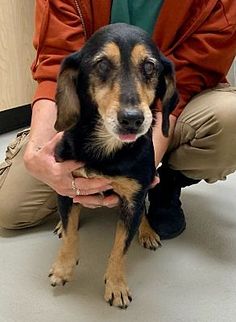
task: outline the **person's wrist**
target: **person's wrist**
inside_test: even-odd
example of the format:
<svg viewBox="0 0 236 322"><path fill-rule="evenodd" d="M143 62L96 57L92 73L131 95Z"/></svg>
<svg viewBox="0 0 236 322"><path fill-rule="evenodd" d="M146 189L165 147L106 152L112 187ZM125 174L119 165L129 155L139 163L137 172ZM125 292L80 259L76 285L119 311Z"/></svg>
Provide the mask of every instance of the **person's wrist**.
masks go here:
<svg viewBox="0 0 236 322"><path fill-rule="evenodd" d="M23 158L24 164L27 170L31 171L34 166L35 162L35 158L36 158L38 153L41 149L42 147L38 145L37 145L33 142L29 141L26 148Z"/></svg>
<svg viewBox="0 0 236 322"><path fill-rule="evenodd" d="M37 152L32 149L27 148L24 154L23 158L24 164L26 168L26 169L30 171L32 168L33 163L34 165L34 159Z"/></svg>

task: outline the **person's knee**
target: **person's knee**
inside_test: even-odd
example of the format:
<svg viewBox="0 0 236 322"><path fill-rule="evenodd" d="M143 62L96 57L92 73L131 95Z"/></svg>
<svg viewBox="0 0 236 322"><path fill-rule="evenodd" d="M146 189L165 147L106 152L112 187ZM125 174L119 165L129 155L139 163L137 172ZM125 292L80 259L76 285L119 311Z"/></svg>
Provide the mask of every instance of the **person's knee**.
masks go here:
<svg viewBox="0 0 236 322"><path fill-rule="evenodd" d="M1 198L0 203L0 228L11 229L17 229L19 224L19 210L15 204L15 203L10 200L5 199Z"/></svg>
<svg viewBox="0 0 236 322"><path fill-rule="evenodd" d="M221 95L221 100L218 101L212 110L213 118L213 119L216 123L219 131L220 131L222 135L227 134L234 133L236 126L236 94L230 93L223 93L226 95L222 96Z"/></svg>
<svg viewBox="0 0 236 322"><path fill-rule="evenodd" d="M0 228L11 229L19 229L31 227L35 226L45 221L45 219L55 213L57 208L57 197L55 193L49 192L42 199L42 196L35 199L31 197L27 199L25 197L25 193L19 194L21 193L16 194L13 196L9 193L9 189L1 190L0 197Z"/></svg>
<svg viewBox="0 0 236 322"><path fill-rule="evenodd" d="M7 189L3 189L0 198L0 228L9 229L20 229L30 227L34 225L34 217L35 209L31 209L31 206L27 200L23 200L21 194L17 194L11 195Z"/></svg>

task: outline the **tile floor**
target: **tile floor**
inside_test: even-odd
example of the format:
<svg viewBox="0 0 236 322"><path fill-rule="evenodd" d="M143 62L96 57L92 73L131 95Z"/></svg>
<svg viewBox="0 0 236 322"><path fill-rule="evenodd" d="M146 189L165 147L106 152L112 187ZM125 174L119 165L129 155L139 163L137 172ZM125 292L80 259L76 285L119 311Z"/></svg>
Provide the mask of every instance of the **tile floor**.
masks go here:
<svg viewBox="0 0 236 322"><path fill-rule="evenodd" d="M131 246L128 257L127 272L130 287L134 296L131 306L125 311L108 306L103 300L103 285L102 281L107 259L112 244L116 218L114 210L106 211L102 209L94 211L84 211L82 216L81 237L81 260L76 272L75 281L62 288L54 289L50 287L47 276L49 268L57 251L59 240L51 233L56 222L55 218L41 226L16 232L12 231L0 230L0 322L73 322L77 321L86 322L112 322L121 321L134 322L236 322L236 316L236 175L232 174L227 181L209 185L203 182L195 186L184 189L182 196L183 204L187 219L187 229L179 238L163 242L163 247L155 252L148 251L140 247L136 238ZM0 136L0 158L3 158L5 146L14 133Z"/></svg>

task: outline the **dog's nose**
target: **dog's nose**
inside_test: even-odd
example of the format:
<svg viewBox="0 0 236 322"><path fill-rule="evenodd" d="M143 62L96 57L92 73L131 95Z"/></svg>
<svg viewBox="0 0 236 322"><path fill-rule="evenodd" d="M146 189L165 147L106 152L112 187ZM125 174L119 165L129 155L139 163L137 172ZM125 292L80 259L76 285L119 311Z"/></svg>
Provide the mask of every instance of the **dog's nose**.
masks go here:
<svg viewBox="0 0 236 322"><path fill-rule="evenodd" d="M118 121L119 123L124 129L129 130L138 130L139 128L142 124L144 120L144 116L142 111L137 109L131 108L121 108L121 109L118 113Z"/></svg>

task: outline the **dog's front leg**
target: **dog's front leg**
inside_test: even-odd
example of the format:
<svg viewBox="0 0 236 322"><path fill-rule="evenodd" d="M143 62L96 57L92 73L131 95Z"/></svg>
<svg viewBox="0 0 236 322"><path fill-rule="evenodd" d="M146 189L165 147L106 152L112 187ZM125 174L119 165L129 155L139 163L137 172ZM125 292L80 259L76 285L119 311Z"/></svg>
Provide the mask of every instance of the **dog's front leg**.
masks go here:
<svg viewBox="0 0 236 322"><path fill-rule="evenodd" d="M110 255L107 268L105 275L105 293L104 297L106 301L112 305L119 307L123 309L127 308L132 300L131 294L126 282L125 273L125 266L126 254L130 244L134 236L138 229L142 215L144 202L140 202L135 204L131 204L123 199L121 202L121 212L120 219L117 225L116 234L114 243L113 248Z"/></svg>
<svg viewBox="0 0 236 322"><path fill-rule="evenodd" d="M125 251L125 247L127 236L127 230L123 221L119 220L117 226L115 239L114 243L113 248L110 255L107 268L105 275L105 293L104 297L106 301L112 305L117 306L121 308L127 308L132 299L125 277L125 256L126 258Z"/></svg>
<svg viewBox="0 0 236 322"><path fill-rule="evenodd" d="M73 204L70 210L67 215L66 220L62 220L63 225L62 234L62 244L58 254L56 260L52 266L49 274L50 280L52 286L63 285L67 282L71 280L75 269L76 264L78 264L79 253L78 250L78 228L79 220L80 206Z"/></svg>

